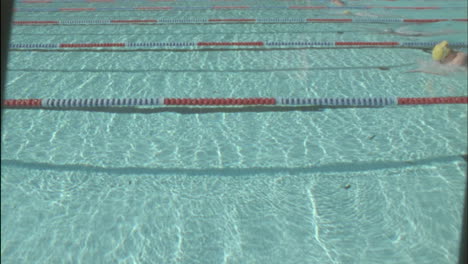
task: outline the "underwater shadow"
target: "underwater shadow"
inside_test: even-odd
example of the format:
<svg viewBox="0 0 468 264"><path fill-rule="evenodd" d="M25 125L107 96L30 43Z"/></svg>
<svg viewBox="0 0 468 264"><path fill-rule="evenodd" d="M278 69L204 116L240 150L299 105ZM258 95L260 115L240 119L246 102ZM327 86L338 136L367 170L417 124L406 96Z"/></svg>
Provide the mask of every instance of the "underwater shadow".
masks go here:
<svg viewBox="0 0 468 264"><path fill-rule="evenodd" d="M19 110L26 110L35 111L39 110L56 111L62 112L66 111L93 112L98 113L133 114L151 114L166 113L189 114L201 114L224 113L255 113L278 112L290 112L294 111L299 112L321 112L327 109L363 108L383 108L385 107L371 106L325 106L327 107L319 106L301 106L227 106L223 107L205 106L184 106L162 107L147 108L133 107L62 107L58 108L48 107L35 107L37 108L17 107L8 108L6 109Z"/></svg>
<svg viewBox="0 0 468 264"><path fill-rule="evenodd" d="M283 72L306 71L319 71L342 70L388 70L392 68L397 68L415 65L415 63L406 63L408 64L388 65L366 66L336 67L307 67L285 68L261 69L245 69L241 70L229 69L224 70L208 69L183 69L179 70L173 69L143 69L139 70L133 69L80 69L73 70L61 69L42 69L16 68L8 69L8 71L15 72L47 72L70 73L86 72L91 73L150 73L154 72L173 73L237 73L264 72L268 73L273 72Z"/></svg>
<svg viewBox="0 0 468 264"><path fill-rule="evenodd" d="M204 169L198 168L156 168L134 167L124 167L116 168L99 166L88 164L57 164L42 162L26 161L6 159L2 160L2 167L13 167L27 169L46 171L93 173L105 173L115 175L165 175L169 174L191 176L250 176L260 174L286 174L331 173L362 172L378 170L395 169L402 169L410 167L433 165L437 163L450 163L463 160L463 155L451 155L445 156L431 157L417 160L385 161L345 162L314 166L290 168L286 167L263 167L241 168L208 168Z"/></svg>

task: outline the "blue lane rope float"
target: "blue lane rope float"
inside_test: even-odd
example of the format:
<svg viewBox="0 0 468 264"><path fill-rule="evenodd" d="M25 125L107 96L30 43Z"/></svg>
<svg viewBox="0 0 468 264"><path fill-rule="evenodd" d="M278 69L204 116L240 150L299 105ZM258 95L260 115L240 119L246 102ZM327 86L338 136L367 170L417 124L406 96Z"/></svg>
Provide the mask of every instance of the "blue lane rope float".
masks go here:
<svg viewBox="0 0 468 264"><path fill-rule="evenodd" d="M429 42L374 42L352 41L336 41L332 42L322 41L287 41L289 42L280 41L268 42L258 41L242 42L155 42L133 43L48 43L13 43L9 44L9 49L58 49L81 48L113 48L117 47L122 48L132 48L139 47L156 48L179 47L190 47L229 46L248 46L259 47L270 46L274 47L281 46L317 47L398 47L423 48L432 47L438 43L437 41ZM450 47L468 47L467 42L452 42Z"/></svg>

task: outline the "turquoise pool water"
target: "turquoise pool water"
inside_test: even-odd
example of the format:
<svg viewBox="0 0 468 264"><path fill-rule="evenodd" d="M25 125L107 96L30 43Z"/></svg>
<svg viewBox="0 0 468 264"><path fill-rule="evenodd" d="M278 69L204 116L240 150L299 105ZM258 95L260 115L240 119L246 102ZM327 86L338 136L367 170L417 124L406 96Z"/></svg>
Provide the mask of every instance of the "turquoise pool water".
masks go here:
<svg viewBox="0 0 468 264"><path fill-rule="evenodd" d="M461 155L467 151L467 105L436 105L406 107L327 109L319 111L259 111L233 112L228 110L118 111L5 110L2 130L1 201L1 258L4 263L367 263L456 263L461 225L462 202L467 166ZM467 96L466 72L456 72L443 76L404 72L428 63L431 59L427 50L402 48L276 49L227 49L175 51L171 50L138 51L123 49L116 51L11 51L8 65L7 98L277 97L347 97L392 96L404 97ZM12 43L55 43L203 41L436 41L467 41L467 23L450 21L423 25L358 23L336 24L234 24L17 26L13 28ZM187 18L342 18L341 10L262 10L141 11L115 12L45 12L15 13L15 20L132 19ZM411 18L467 18L466 9L451 8L439 10L363 10L369 15ZM124 6L300 5L316 1L150 2L120 2ZM351 1L357 5L406 6L467 6L467 1L394 1ZM432 32L453 30L449 35L416 37L381 34L385 28ZM73 3L21 4L20 7L110 7L116 3Z"/></svg>

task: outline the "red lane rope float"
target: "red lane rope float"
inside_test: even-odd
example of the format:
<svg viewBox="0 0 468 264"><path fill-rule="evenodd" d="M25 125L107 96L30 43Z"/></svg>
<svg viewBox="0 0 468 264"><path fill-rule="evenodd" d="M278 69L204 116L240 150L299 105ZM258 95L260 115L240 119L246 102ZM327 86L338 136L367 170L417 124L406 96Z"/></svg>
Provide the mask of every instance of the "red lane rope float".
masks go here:
<svg viewBox="0 0 468 264"><path fill-rule="evenodd" d="M9 99L3 101L3 106L8 107L41 107L42 105L42 99Z"/></svg>
<svg viewBox="0 0 468 264"><path fill-rule="evenodd" d="M60 22L58 21L14 21L13 24L23 25L38 24L60 24Z"/></svg>
<svg viewBox="0 0 468 264"><path fill-rule="evenodd" d="M448 21L451 19L403 19L403 22L412 23L432 23L437 22Z"/></svg>
<svg viewBox="0 0 468 264"><path fill-rule="evenodd" d="M398 98L398 104L401 105L412 105L433 104L468 104L468 97L438 97L434 98Z"/></svg>
<svg viewBox="0 0 468 264"><path fill-rule="evenodd" d="M418 10L423 9L440 9L444 7L384 7L382 8L389 9L414 9Z"/></svg>
<svg viewBox="0 0 468 264"><path fill-rule="evenodd" d="M280 97L276 98L150 98L138 99L134 98L112 99L8 99L2 101L3 106L7 108L90 108L123 107L146 106L227 106L258 105L272 106L273 105L329 107L380 107L396 105L423 105L446 104L468 104L468 96L462 96L460 97L434 97L412 98L399 98L395 97L371 98L284 98Z"/></svg>

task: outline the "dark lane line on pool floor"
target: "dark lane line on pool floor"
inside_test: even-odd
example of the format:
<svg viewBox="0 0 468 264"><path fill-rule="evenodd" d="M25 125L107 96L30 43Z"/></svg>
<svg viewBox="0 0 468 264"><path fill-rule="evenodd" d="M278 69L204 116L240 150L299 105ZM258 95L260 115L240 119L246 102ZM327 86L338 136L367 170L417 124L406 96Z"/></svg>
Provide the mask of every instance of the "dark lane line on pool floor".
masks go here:
<svg viewBox="0 0 468 264"><path fill-rule="evenodd" d="M49 107L36 107L35 110L39 109L48 111L59 112L67 112L72 111L98 113L129 114L146 114L169 113L185 114L189 115L198 114L232 113L254 113L277 112L289 112L293 111L308 112L321 112L325 110L325 108L317 106L264 106L259 105L255 106L226 106L222 107L210 106L192 106L164 107L160 106L154 107L108 107L104 108L96 107L88 107L84 108L74 107L63 107L59 108ZM31 108L15 107L14 110L32 110ZM369 108L377 108L368 106L367 106ZM349 108L358 108L356 107L347 107ZM365 108L366 106L362 106L361 108ZM347 108L345 107L339 107L342 108Z"/></svg>
<svg viewBox="0 0 468 264"><path fill-rule="evenodd" d="M117 70L109 69L78 69L74 70L58 69L30 69L24 68L12 69L8 69L8 71L13 72L47 72L70 73L77 73L81 72L94 73L148 73L152 72L173 73L238 73L261 72L269 73L270 72L279 72L312 71L344 70L388 70L393 68L397 68L415 65L415 63L407 63L409 64L391 65L365 66L345 67L311 67L291 68L269 69L246 69L240 70L230 69L222 70L218 70L190 69L183 69L179 70L171 69L149 69L145 70L121 69L115 69Z"/></svg>
<svg viewBox="0 0 468 264"><path fill-rule="evenodd" d="M210 168L206 169L190 168L158 168L136 167L121 167L116 168L99 166L88 164L56 164L44 162L26 161L19 160L1 159L2 166L44 171L56 171L63 172L72 171L86 173L105 173L117 175L143 175L147 174L158 175L167 174L195 176L238 176L242 175L249 176L257 174L265 174L272 175L289 173L291 175L313 173L330 173L363 172L393 169L402 169L420 166L434 165L436 163L458 165L454 162L463 162L461 155L449 155L445 156L430 157L417 160L411 160L393 161L391 160L379 161L345 162L314 166L287 168L289 167L264 167L242 168Z"/></svg>

